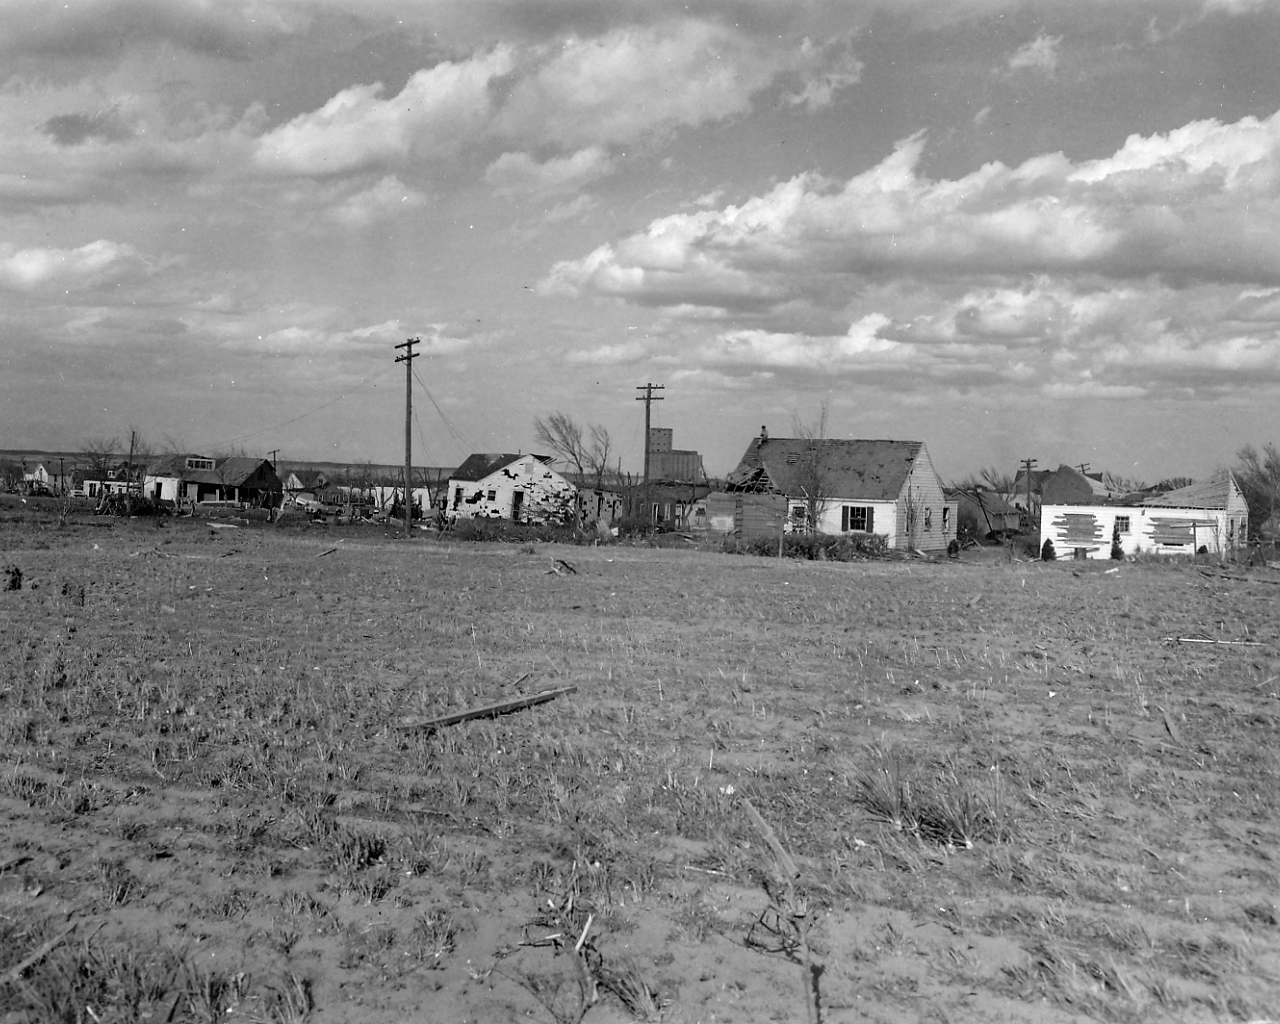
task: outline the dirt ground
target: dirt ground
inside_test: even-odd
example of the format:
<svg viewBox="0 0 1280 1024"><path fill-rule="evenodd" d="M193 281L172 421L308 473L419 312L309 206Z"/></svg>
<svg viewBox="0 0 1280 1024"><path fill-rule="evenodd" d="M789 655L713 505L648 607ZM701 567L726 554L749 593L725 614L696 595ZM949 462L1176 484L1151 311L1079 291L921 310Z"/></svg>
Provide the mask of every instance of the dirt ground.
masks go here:
<svg viewBox="0 0 1280 1024"><path fill-rule="evenodd" d="M94 520L66 524L8 509L0 538L0 1022L130 1020L720 1022L1262 1021L1280 1019L1280 617L1280 572L1209 564L925 561L803 562L634 546L471 545L329 529L278 531L252 524ZM506 715L429 728L426 719L561 687L577 689Z"/></svg>

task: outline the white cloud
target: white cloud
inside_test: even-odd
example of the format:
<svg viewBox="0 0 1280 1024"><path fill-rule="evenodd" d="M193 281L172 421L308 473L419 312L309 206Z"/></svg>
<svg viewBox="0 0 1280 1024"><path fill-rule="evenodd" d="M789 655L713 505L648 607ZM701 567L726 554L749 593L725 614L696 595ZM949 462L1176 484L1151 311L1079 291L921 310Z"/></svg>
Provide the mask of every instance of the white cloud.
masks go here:
<svg viewBox="0 0 1280 1024"><path fill-rule="evenodd" d="M351 195L328 211L329 218L348 227L363 227L427 205L428 197L422 192L406 185L394 175L387 175L369 187Z"/></svg>
<svg viewBox="0 0 1280 1024"><path fill-rule="evenodd" d="M568 147L626 144L652 133L722 120L749 111L752 97L800 60L797 55L760 43L729 27L687 18L658 26L627 26L590 38L571 37L517 77L495 127L502 138L547 140Z"/></svg>
<svg viewBox="0 0 1280 1024"><path fill-rule="evenodd" d="M384 98L382 84L358 85L342 90L317 111L304 114L260 137L255 156L259 168L279 173L309 175L341 174L370 167L392 165L416 156L430 160L455 153L466 138L484 126L492 110L492 81L512 70L512 55L509 47L500 47L459 62L445 61L414 74L396 97Z"/></svg>
<svg viewBox="0 0 1280 1024"><path fill-rule="evenodd" d="M47 287L77 290L97 285L129 275L139 275L147 272L146 263L132 246L101 239L75 249L43 248L18 249L12 245L0 244L0 287L21 291L30 291Z"/></svg>
<svg viewBox="0 0 1280 1024"><path fill-rule="evenodd" d="M1041 33L1035 39L1019 48L1008 60L1007 66L1010 73L1022 70L1030 70L1037 71L1051 78L1056 72L1059 59L1058 49L1062 42L1062 36L1051 37Z"/></svg>
<svg viewBox="0 0 1280 1024"><path fill-rule="evenodd" d="M522 193L545 193L574 190L613 172L615 164L602 146L589 146L567 156L554 158L539 163L526 152L505 152L489 166L485 173L485 181L500 195L516 195Z"/></svg>
<svg viewBox="0 0 1280 1024"><path fill-rule="evenodd" d="M787 95L787 101L792 105L805 105L810 111L830 106L836 94L859 82L864 65L854 54L851 40L832 41L826 48L832 52L831 58L822 58L820 49L807 38L802 42L801 53L806 59L815 58L816 69L806 76L803 89L798 93Z"/></svg>

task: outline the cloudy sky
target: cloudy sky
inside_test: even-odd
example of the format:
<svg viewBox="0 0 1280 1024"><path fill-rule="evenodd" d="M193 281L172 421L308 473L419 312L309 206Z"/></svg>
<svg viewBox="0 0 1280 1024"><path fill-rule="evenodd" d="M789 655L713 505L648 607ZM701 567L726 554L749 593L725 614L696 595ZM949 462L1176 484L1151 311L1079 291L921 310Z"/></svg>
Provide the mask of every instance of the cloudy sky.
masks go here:
<svg viewBox="0 0 1280 1024"><path fill-rule="evenodd" d="M945 0L689 0L375 0L341 3L324 0L0 0L0 447L77 448L88 439L138 430L154 444L210 453L235 448L287 458L393 461L403 458L404 374L393 346L416 335L414 462L453 466L472 451L531 450L534 417L560 410L610 429L626 469L641 465L643 412L636 385L666 385L653 419L723 475L763 424L781 436L828 404L831 435L925 440L944 479L1033 456L1044 468L1079 461L1150 481L1230 464L1238 447L1280 439L1280 4L1242 0Z"/></svg>

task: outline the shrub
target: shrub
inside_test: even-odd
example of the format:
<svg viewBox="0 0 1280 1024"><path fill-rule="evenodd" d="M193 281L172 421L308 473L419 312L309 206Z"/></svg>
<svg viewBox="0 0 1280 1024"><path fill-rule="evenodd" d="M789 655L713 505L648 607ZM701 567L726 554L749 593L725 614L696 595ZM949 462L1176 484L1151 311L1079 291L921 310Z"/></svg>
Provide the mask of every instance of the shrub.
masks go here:
<svg viewBox="0 0 1280 1024"><path fill-rule="evenodd" d="M1052 561L1056 559L1056 551L1051 538L1046 538L1040 552L1040 556L1043 561Z"/></svg>
<svg viewBox="0 0 1280 1024"><path fill-rule="evenodd" d="M1124 554L1120 539L1119 524L1118 522L1113 525L1110 556L1112 560L1124 560Z"/></svg>

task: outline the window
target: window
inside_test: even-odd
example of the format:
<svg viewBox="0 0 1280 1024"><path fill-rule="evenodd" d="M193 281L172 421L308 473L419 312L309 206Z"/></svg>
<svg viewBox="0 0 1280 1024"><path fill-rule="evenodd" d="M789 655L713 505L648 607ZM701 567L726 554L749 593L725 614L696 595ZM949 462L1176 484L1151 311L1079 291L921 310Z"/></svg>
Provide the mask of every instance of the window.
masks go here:
<svg viewBox="0 0 1280 1024"><path fill-rule="evenodd" d="M1117 516L1115 520L1115 526L1118 533L1123 535L1130 533L1130 516Z"/></svg>
<svg viewBox="0 0 1280 1024"><path fill-rule="evenodd" d="M932 523L931 508L924 508L923 527L926 532L932 530Z"/></svg>
<svg viewBox="0 0 1280 1024"><path fill-rule="evenodd" d="M496 489L489 489L487 493L486 497L488 501L496 501Z"/></svg>
<svg viewBox="0 0 1280 1024"><path fill-rule="evenodd" d="M873 532L874 524L874 508L863 506L842 506L842 532Z"/></svg>
<svg viewBox="0 0 1280 1024"><path fill-rule="evenodd" d="M195 458L194 457L186 459L186 468L194 470L210 470L214 469L214 461L211 459Z"/></svg>
<svg viewBox="0 0 1280 1024"><path fill-rule="evenodd" d="M942 528L944 532L948 531L950 515L950 508L945 506L942 510Z"/></svg>
<svg viewBox="0 0 1280 1024"><path fill-rule="evenodd" d="M453 505L455 509L459 507L463 499L463 488L457 487L455 489Z"/></svg>

